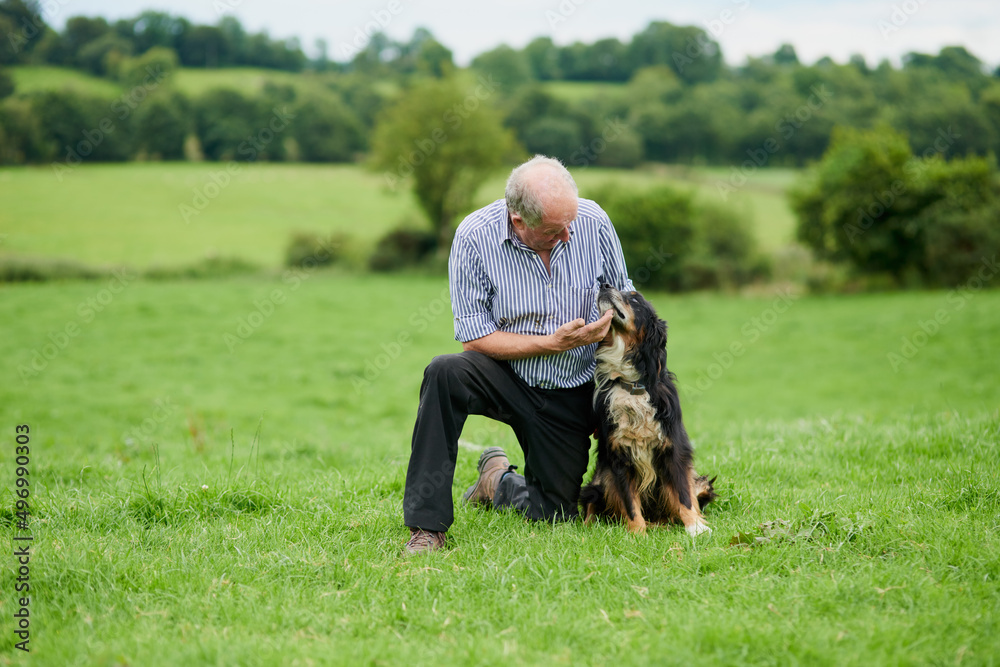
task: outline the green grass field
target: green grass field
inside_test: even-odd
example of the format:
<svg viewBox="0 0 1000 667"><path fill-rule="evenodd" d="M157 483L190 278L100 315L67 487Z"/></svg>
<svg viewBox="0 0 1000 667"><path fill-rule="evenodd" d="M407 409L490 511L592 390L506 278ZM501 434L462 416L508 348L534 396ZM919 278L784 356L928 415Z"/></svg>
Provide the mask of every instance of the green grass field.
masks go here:
<svg viewBox="0 0 1000 667"><path fill-rule="evenodd" d="M324 77L311 72L295 73L260 68L235 67L217 69L195 68L178 68L167 80L167 84L188 95L198 96L210 89L221 87L232 89L248 95L259 93L268 82L278 85L291 85L301 92L308 92L324 87ZM70 68L50 66L23 65L9 68L14 77L16 93L28 93L53 89L72 88L78 91L106 97L114 97L122 94L125 88L112 80L92 76L83 71Z"/></svg>
<svg viewBox="0 0 1000 667"><path fill-rule="evenodd" d="M236 174L226 174L224 163L133 163L85 165L57 175L51 167L0 168L0 235L0 254L70 258L92 264L125 264L138 268L179 265L211 256L238 257L272 268L280 265L291 233L298 230L322 232L344 231L356 239L358 258L370 251L378 237L404 220L422 225L423 216L407 186L392 191L381 174L354 165L244 164ZM792 217L778 183L785 185L796 172L762 172L736 193L725 203L750 219L763 248L773 250L787 244L792 237ZM638 187L669 183L698 191L703 201L719 203L715 189L716 171L696 169L652 169L636 172L582 167L574 171L582 192L608 180ZM475 204L484 204L502 196L506 172L499 172L479 189ZM230 177L224 188L216 185Z"/></svg>
<svg viewBox="0 0 1000 667"><path fill-rule="evenodd" d="M553 96L569 102L578 102L624 95L625 85L621 83L603 82L557 81L547 81L542 84L545 90Z"/></svg>
<svg viewBox="0 0 1000 667"><path fill-rule="evenodd" d="M1000 653L1000 468L1000 389L991 360L1000 337L1000 292L976 292L754 299L720 295L650 296L671 325L670 362L680 381L688 428L696 444L699 470L719 475L720 501L707 512L714 534L691 541L680 528L662 528L639 540L615 526L536 525L510 515L459 509L446 551L418 559L400 559L402 488L421 369L433 355L456 351L442 278L303 274L218 281L79 283L0 286L1 430L4 434L3 484L14 489L13 437L17 423L31 427L32 554L31 655L14 650L11 629L14 564L9 554L0 569L4 626L0 663L49 665L304 664L664 664L995 664ZM521 459L510 432L475 417L466 426L454 487L455 498L475 476L476 446L502 444ZM901 351L904 338L916 342L915 353L894 372L887 355ZM929 337L916 334L941 309L949 320ZM10 519L13 496L6 494L0 509ZM744 353L726 359L736 341Z"/></svg>
<svg viewBox="0 0 1000 667"><path fill-rule="evenodd" d="M15 66L8 69L13 78L15 86L15 92L19 94L27 94L49 90L72 89L79 92L102 97L112 98L122 94L122 87L113 81L93 76L76 69L52 66Z"/></svg>
<svg viewBox="0 0 1000 667"><path fill-rule="evenodd" d="M58 181L50 168L0 169L0 255L67 258L98 265L175 266L213 255L248 259L272 269L271 273L216 281L143 281L127 270L114 280L0 285L0 420L4 531L13 538L16 425L29 425L32 499L31 655L14 649L15 560L0 563L1 664L77 665L274 664L641 664L996 664L1000 648L1000 467L1000 389L993 360L1000 337L1000 291L979 290L821 297L648 294L671 326L669 363L679 378L687 427L696 445L699 471L719 476L720 500L707 514L715 533L692 541L680 528L659 528L640 540L617 526L537 525L514 516L459 508L446 551L417 559L401 559L403 482L422 369L435 354L455 352L445 278L283 270L279 265L291 231L348 231L362 250L401 219L420 216L409 192L389 193L380 176L357 166L268 164L247 165L187 224L178 210L210 183L222 164L82 165ZM793 224L783 197L795 170L761 170L727 202L751 219L763 247L774 250L790 242ZM691 188L710 202L729 170L661 167L630 173L586 168L574 172L583 193L608 179L642 188L667 182ZM519 464L522 457L508 429L476 416L467 423L453 490L456 498L474 478L479 447L502 444ZM477 194L477 205L500 196L505 175L498 172Z"/></svg>

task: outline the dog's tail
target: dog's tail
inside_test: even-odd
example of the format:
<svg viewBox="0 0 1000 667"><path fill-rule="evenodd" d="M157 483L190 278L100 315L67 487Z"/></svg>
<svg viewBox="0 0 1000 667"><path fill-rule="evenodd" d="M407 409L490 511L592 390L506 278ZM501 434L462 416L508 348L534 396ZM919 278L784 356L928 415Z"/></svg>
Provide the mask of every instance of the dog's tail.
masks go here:
<svg viewBox="0 0 1000 667"><path fill-rule="evenodd" d="M718 477L716 476L709 479L706 474L695 477L693 487L693 492L698 502L700 510L719 496L714 489L714 483Z"/></svg>

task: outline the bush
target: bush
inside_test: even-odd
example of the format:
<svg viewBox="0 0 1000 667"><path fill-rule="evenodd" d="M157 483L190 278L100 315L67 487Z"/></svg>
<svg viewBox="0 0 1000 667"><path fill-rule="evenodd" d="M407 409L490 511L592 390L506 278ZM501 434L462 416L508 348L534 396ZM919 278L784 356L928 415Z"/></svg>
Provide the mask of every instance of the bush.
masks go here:
<svg viewBox="0 0 1000 667"><path fill-rule="evenodd" d="M0 283L9 282L39 282L73 280L92 280L106 277L111 275L109 270L94 268L73 260L8 256L0 258Z"/></svg>
<svg viewBox="0 0 1000 667"><path fill-rule="evenodd" d="M625 127L617 134L606 140L603 150L598 150L599 145L596 138L588 145L596 155L595 166L627 169L637 167L643 160L643 141L641 136L631 128ZM604 141L602 135L600 140Z"/></svg>
<svg viewBox="0 0 1000 667"><path fill-rule="evenodd" d="M551 156L566 162L570 161L583 144L583 136L579 124L570 118L558 117L542 117L533 121L525 128L523 138L525 146L529 153Z"/></svg>
<svg viewBox="0 0 1000 667"><path fill-rule="evenodd" d="M118 79L126 88L157 85L173 75L179 65L177 53L172 49L164 47L153 47L140 56L133 58L125 58L118 67Z"/></svg>
<svg viewBox="0 0 1000 667"><path fill-rule="evenodd" d="M8 72L1 68L0 69L0 100L13 94L15 87L13 79Z"/></svg>
<svg viewBox="0 0 1000 667"><path fill-rule="evenodd" d="M268 160L281 160L284 156L283 140L269 125L272 119L270 109L266 109L257 99L245 97L237 91L224 88L211 89L197 99L194 105L196 132L205 157L210 160L229 160L252 161L259 159Z"/></svg>
<svg viewBox="0 0 1000 667"><path fill-rule="evenodd" d="M189 131L190 104L187 99L178 93L163 93L152 96L139 109L136 120L136 146L137 152L153 159L169 160L182 159L184 155L184 144Z"/></svg>
<svg viewBox="0 0 1000 667"><path fill-rule="evenodd" d="M310 268L330 266L342 260L348 244L347 235L340 233L332 234L326 237L312 232L297 232L293 234L285 253L285 266Z"/></svg>
<svg viewBox="0 0 1000 667"><path fill-rule="evenodd" d="M1000 201L995 201L990 204L969 211L948 209L938 212L933 208L928 211L926 257L926 278L930 284L938 286L957 286L973 278L982 268L987 260L995 262L1000 250Z"/></svg>
<svg viewBox="0 0 1000 667"><path fill-rule="evenodd" d="M614 184L608 184L589 194L608 212L615 226L634 285L639 289L648 288L674 290L712 289L736 287L770 276L769 263L757 253L755 240L749 227L727 209L699 204L690 193L663 186L643 191L626 189Z"/></svg>
<svg viewBox="0 0 1000 667"><path fill-rule="evenodd" d="M41 92L31 96L31 104L40 130L41 140L45 146L46 159L54 159L72 166L80 162L126 160L132 152L134 114L123 114L116 101L75 92L71 90Z"/></svg>
<svg viewBox="0 0 1000 667"><path fill-rule="evenodd" d="M426 263L434 254L438 246L437 237L432 231L400 227L388 233L380 239L372 256L369 261L369 268L374 271L387 272L420 265Z"/></svg>
<svg viewBox="0 0 1000 667"><path fill-rule="evenodd" d="M365 130L353 111L343 104L339 96L330 94L308 98L298 109L291 132L298 144L301 157L304 161L321 162L350 162L365 145Z"/></svg>
<svg viewBox="0 0 1000 667"><path fill-rule="evenodd" d="M690 257L695 233L695 206L691 195L666 186L644 191L630 190L619 185L610 183L587 194L606 210L615 226L627 265L631 270L636 288L647 287L674 290L684 289L685 285L682 262ZM644 266L649 277L643 279L640 273ZM658 259L665 255L670 258L665 262Z"/></svg>
<svg viewBox="0 0 1000 667"><path fill-rule="evenodd" d="M953 287L967 278L959 268L976 266L970 257L986 255L996 250L995 235L988 222L989 211L995 211L1000 195L995 165L983 158L973 157L946 162L939 157L914 158L905 137L887 128L871 131L838 129L823 159L791 193L792 206L798 217L797 237L814 251L820 259L847 262L860 276L887 276L887 286L929 284Z"/></svg>
<svg viewBox="0 0 1000 667"><path fill-rule="evenodd" d="M27 162L36 162L52 158L52 147L46 145L38 119L29 100L15 97L0 102L0 164L23 164Z"/></svg>
<svg viewBox="0 0 1000 667"><path fill-rule="evenodd" d="M82 68L97 76L115 75L121 65L132 52L132 44L128 41L113 33L109 32L89 42L80 48L75 57Z"/></svg>
<svg viewBox="0 0 1000 667"><path fill-rule="evenodd" d="M755 238L749 226L742 223L733 211L715 206L698 206L696 212L696 225L691 255L682 261L683 289L712 289L737 287L768 278L771 274L770 264L765 257L757 252Z"/></svg>
<svg viewBox="0 0 1000 667"><path fill-rule="evenodd" d="M249 261L235 257L210 256L188 265L176 266L154 266L143 272L143 277L152 280L196 279L214 279L242 275L249 275L261 272L261 267Z"/></svg>

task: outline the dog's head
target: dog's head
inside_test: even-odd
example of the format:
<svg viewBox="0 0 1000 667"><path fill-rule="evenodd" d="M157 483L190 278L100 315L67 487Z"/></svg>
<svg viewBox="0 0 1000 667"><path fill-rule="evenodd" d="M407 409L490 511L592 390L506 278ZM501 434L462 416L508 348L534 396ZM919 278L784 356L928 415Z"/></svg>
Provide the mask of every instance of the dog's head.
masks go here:
<svg viewBox="0 0 1000 667"><path fill-rule="evenodd" d="M598 346L597 356L598 368L595 379L601 376L612 377L616 370L629 381L636 379L644 385L656 407L658 419L671 422L680 420L680 405L675 386L673 373L667 370L667 323L660 319L652 305L639 292L620 292L609 285L603 285L597 296L597 305L602 313L611 310L611 326L608 333ZM619 368L610 368L602 373L601 363L611 363ZM630 366L633 372L621 372Z"/></svg>
<svg viewBox="0 0 1000 667"><path fill-rule="evenodd" d="M621 292L608 285L603 285L599 292L597 301L600 312L612 311L612 323L606 342L616 336L622 336L630 343L627 347L634 348L651 339L657 347L664 347L666 342L666 323L658 317L652 305L638 292Z"/></svg>
<svg viewBox="0 0 1000 667"><path fill-rule="evenodd" d="M638 292L621 292L606 284L599 292L597 301L599 309L602 313L610 309L613 313L611 326L607 335L600 345L612 345L619 339L623 345L629 360L643 378L650 380L666 370L666 353L667 327L665 322L658 317L652 305Z"/></svg>

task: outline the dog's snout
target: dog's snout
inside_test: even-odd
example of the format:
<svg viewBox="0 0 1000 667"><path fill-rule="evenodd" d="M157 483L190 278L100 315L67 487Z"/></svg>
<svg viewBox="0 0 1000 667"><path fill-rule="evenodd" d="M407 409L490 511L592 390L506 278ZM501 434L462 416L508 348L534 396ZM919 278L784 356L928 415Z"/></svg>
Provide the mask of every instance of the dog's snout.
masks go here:
<svg viewBox="0 0 1000 667"><path fill-rule="evenodd" d="M601 288L604 289L612 289L613 287L612 285L606 282L602 282L601 284Z"/></svg>

